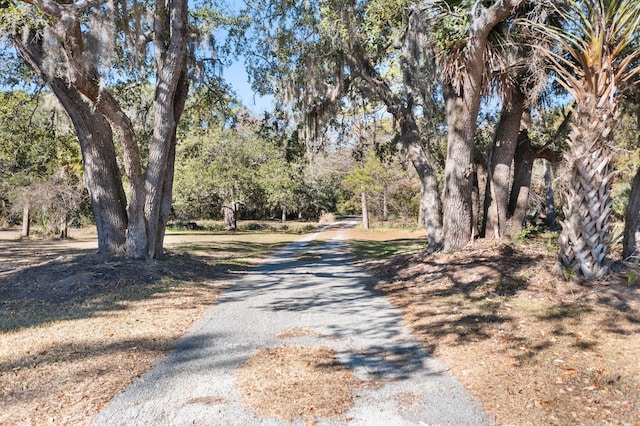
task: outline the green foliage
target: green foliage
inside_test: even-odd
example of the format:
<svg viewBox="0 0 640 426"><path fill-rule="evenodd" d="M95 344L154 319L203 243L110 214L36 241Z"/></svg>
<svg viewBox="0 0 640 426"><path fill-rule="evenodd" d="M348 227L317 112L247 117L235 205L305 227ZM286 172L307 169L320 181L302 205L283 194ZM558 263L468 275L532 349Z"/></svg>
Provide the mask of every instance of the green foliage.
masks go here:
<svg viewBox="0 0 640 426"><path fill-rule="evenodd" d="M426 248L426 242L422 239L396 239L388 241L350 240L347 243L356 256L361 259L382 259L417 252Z"/></svg>
<svg viewBox="0 0 640 426"><path fill-rule="evenodd" d="M537 234L539 232L539 228L537 226L533 225L528 225L515 235L515 239L520 243L523 243L532 236Z"/></svg>
<svg viewBox="0 0 640 426"><path fill-rule="evenodd" d="M475 2L469 1L438 1L434 3L435 19L436 24L432 35L437 47L442 51L450 51L460 48L466 41L472 20L472 16L470 12L471 8Z"/></svg>
<svg viewBox="0 0 640 426"><path fill-rule="evenodd" d="M378 157L371 151L366 154L364 162L360 167L354 167L343 179L342 184L348 192L348 196L343 204L342 213L356 213L360 211L360 194L364 191L367 195L369 208L376 216L383 217L383 205L385 188L389 213L397 216L412 217L416 216L419 202L419 188L417 182L404 165L395 158L391 156L383 162Z"/></svg>
<svg viewBox="0 0 640 426"><path fill-rule="evenodd" d="M612 191L612 212L617 219L624 219L631 192L631 182L627 181L625 182L621 182L617 185L615 185Z"/></svg>
<svg viewBox="0 0 640 426"><path fill-rule="evenodd" d="M265 162L266 158L260 151L258 141L252 138L235 131L210 128L196 134L191 135L179 144L176 156L176 177L174 187L174 209L178 217L216 217L223 205L233 203L246 203L258 189L253 175L259 165Z"/></svg>
<svg viewBox="0 0 640 426"><path fill-rule="evenodd" d="M5 207L1 213L5 219L11 210L16 211L26 204L43 205L41 210L50 209L54 207L44 207L49 196L54 197L54 193L67 195L74 194L72 198L77 201L77 184L81 182L82 168L79 146L66 116L48 92L32 95L22 91L0 92L0 180L3 184L0 188L0 198L5 205L14 205L13 209ZM70 214L80 206L67 207L63 209ZM52 201L51 205L61 205Z"/></svg>

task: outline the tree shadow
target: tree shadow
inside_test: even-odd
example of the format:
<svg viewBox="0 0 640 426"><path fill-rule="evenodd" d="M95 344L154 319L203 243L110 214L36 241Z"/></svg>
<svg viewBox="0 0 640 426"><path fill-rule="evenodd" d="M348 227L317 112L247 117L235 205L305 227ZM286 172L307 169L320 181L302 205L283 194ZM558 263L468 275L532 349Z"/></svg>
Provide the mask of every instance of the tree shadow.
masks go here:
<svg viewBox="0 0 640 426"><path fill-rule="evenodd" d="M237 271L245 270L250 266L246 258L272 250L275 245L256 243L223 243L217 246L202 245L201 251L224 250L224 255L212 261L205 256L201 257L178 252L167 252L163 260L140 261L116 258L107 260L94 253L95 249L76 249L54 242L38 242L34 244L17 241L1 241L3 264L11 264L13 269L0 271L0 332L8 332L58 321L92 317L105 312L115 312L125 309L127 302L156 298L173 290L176 282L183 282L195 288L208 288L207 283L232 278Z"/></svg>
<svg viewBox="0 0 640 426"><path fill-rule="evenodd" d="M612 333L625 336L640 333L637 290L618 283L609 283L596 288L560 288L565 283L552 281L544 282L537 275L539 270L550 271L552 261L542 248L512 245L497 246L481 243L457 253L428 255L424 253L399 256L370 267L378 274L385 277L385 281L376 285L376 289L387 294L404 313L416 333L420 335L431 350L435 350L439 344L465 345L494 339L496 347L510 354L518 364L527 362L553 347L561 345L579 350L594 350L603 343L597 338L589 338L587 333L574 333L573 329L582 330L589 321L604 333ZM542 332L531 332L523 327L540 327ZM573 290L582 291L574 296ZM589 300L585 295L594 294Z"/></svg>

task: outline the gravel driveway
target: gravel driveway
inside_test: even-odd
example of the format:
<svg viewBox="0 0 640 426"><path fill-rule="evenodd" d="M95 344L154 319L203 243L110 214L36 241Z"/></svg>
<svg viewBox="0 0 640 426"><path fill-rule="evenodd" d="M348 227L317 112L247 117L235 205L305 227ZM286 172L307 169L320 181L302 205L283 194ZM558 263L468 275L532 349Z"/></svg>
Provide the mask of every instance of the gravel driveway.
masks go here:
<svg viewBox="0 0 640 426"><path fill-rule="evenodd" d="M310 243L318 233L287 246L237 280L177 344L174 351L112 401L96 420L95 425L282 425L290 422L259 418L242 405L240 392L235 385L235 373L240 365L259 350L282 345L283 341L274 337L283 331L299 328L311 329L315 334L287 339L286 343L310 346L321 345L335 348L340 361L362 380L379 379L382 386L355 389L355 406L339 418L318 420L320 425L479 425L492 423L442 363L429 356L412 337L405 327L400 313L382 296L371 291L372 278L355 267L339 232L337 237L323 244ZM397 395L412 395L421 403L406 407L398 402Z"/></svg>

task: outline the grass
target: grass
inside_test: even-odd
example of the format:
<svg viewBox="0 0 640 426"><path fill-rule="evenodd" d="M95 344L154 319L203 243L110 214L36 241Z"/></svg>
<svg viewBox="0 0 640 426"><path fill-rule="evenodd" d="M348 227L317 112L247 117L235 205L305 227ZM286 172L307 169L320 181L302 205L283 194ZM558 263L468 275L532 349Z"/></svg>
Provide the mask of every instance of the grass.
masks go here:
<svg viewBox="0 0 640 426"><path fill-rule="evenodd" d="M426 244L422 236L425 234L420 230L382 228L378 228L369 230L357 229L353 229L348 232L348 238L347 243L352 251L358 258L365 259L381 259L404 254L414 253L426 248Z"/></svg>
<svg viewBox="0 0 640 426"><path fill-rule="evenodd" d="M350 240L348 244L350 248L359 258L368 259L381 259L404 254L414 253L426 248L425 242L413 239L397 239L389 241L377 241L355 240Z"/></svg>
<svg viewBox="0 0 640 426"><path fill-rule="evenodd" d="M297 238L294 234L256 232L216 235L181 231L167 233L167 246L174 252L161 262L143 262L119 260L103 263L90 256L91 248L84 248L91 238L76 236L76 240L51 242L0 238L0 389L0 424L88 424L96 413L135 378L149 369L217 298L237 271L245 270L285 243Z"/></svg>

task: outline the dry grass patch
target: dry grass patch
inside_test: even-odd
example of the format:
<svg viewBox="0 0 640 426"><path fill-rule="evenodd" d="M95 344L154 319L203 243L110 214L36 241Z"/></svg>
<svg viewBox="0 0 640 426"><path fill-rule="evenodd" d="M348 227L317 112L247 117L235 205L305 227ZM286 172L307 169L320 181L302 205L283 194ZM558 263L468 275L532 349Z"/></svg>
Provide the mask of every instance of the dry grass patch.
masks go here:
<svg viewBox="0 0 640 426"><path fill-rule="evenodd" d="M3 331L0 337L0 425L57 424L81 425L89 423L94 415L135 378L149 370L153 363L161 357L218 296L224 285L223 281L209 281L212 273L207 266L193 259L178 256L161 263L120 262L118 269L103 282L96 278L100 286L82 291L75 287L90 285L67 279L82 297L74 298L73 293L65 295L44 291L47 283L33 282L34 298L8 298L4 300L0 315ZM176 272L184 267L200 268L204 279L172 279L169 271L160 271L159 268L175 268ZM86 259L74 261L75 267L96 273L98 266ZM50 288L55 288L55 278L49 276ZM20 280L27 271L13 279Z"/></svg>
<svg viewBox="0 0 640 426"><path fill-rule="evenodd" d="M95 241L51 241L0 239L0 425L29 425L54 424L79 425L89 424L96 413L137 377L149 370L154 362L161 358L217 298L228 283L230 268L243 268L251 262L237 259L260 258L280 245L277 241L259 242L215 242L217 236L197 236L204 255L216 254L205 259L181 254L169 254L165 260L144 262L121 260L106 261L91 254L85 246L95 245ZM212 404L211 399L191 402Z"/></svg>
<svg viewBox="0 0 640 426"><path fill-rule="evenodd" d="M329 339L333 340L334 338L332 337L307 328L295 327L297 328L293 328L284 330L275 336L276 339L288 339L298 337L308 336L313 337Z"/></svg>
<svg viewBox="0 0 640 426"><path fill-rule="evenodd" d="M352 373L336 360L336 351L325 346L309 347L284 345L277 347L264 349L253 356L242 365L237 375L238 385L244 395L245 403L253 409L259 416L278 418L290 421L301 419L307 424L315 424L317 417L338 417L352 406L354 396L352 389L355 384L355 379Z"/></svg>
<svg viewBox="0 0 640 426"><path fill-rule="evenodd" d="M554 254L541 245L533 243L515 246L479 242L459 253L427 255L416 253L366 263L373 273L385 279L375 287L387 293L394 304L401 309L408 324L425 348L450 366L452 371L497 421L507 424L618 424L637 425L640 419L640 287L627 285L628 271L622 270L607 282L587 287L561 281L551 273Z"/></svg>

